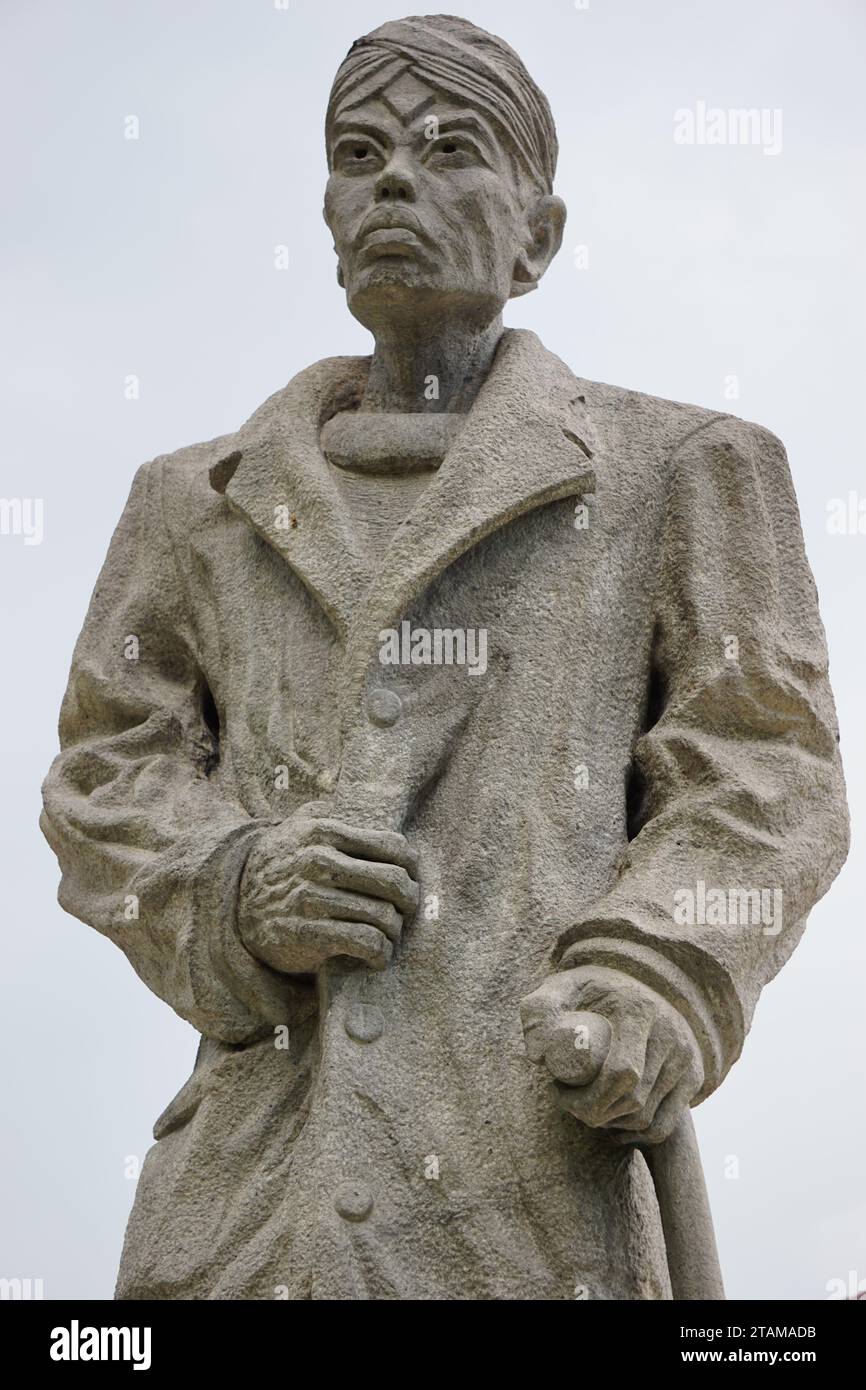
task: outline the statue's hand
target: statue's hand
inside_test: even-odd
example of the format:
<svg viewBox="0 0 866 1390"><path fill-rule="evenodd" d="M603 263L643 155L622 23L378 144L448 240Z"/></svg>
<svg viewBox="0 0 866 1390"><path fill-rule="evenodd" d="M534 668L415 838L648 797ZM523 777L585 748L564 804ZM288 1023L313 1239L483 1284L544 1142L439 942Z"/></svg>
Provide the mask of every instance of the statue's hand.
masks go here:
<svg viewBox="0 0 866 1390"><path fill-rule="evenodd" d="M238 931L248 950L260 960L283 973L314 973L329 957L349 955L376 969L385 969L405 921L412 918L418 904L417 856L401 833L356 828L317 812L315 802L262 834L248 858L241 881L238 909Z"/></svg>
<svg viewBox="0 0 866 1390"><path fill-rule="evenodd" d="M569 1026L566 1016L578 1011L601 1015L610 1025L610 1046L596 1078L581 1087L556 1082L561 1106L589 1127L606 1127L622 1142L658 1143L669 1135L703 1083L704 1073L700 1053L692 1031L675 1007L650 988L619 971L603 967L580 966L551 975L542 986L523 999L520 1005L528 1058L540 1062L562 1029Z"/></svg>

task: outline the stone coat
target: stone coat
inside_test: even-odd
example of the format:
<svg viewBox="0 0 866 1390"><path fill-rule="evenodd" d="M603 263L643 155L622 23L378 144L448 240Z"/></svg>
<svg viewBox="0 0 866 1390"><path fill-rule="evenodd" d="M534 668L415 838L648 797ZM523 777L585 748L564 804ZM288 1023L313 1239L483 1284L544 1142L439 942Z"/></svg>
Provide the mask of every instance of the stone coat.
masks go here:
<svg viewBox="0 0 866 1390"><path fill-rule="evenodd" d="M739 1055L761 989L782 966L845 857L847 820L824 638L783 447L769 432L734 418L578 379L529 332L508 331L461 433L373 575L318 445L322 421L359 400L369 359L326 359L298 375L235 434L154 460L139 470L87 614L61 716L61 753L46 779L43 827L62 864L61 904L121 946L144 982L203 1034L194 1074L157 1123L127 1233L117 1292L127 1298L669 1298L658 1210L643 1157L558 1111L548 1075L524 1058L517 1002L559 964L602 962L649 983L683 1012L701 1045L709 1095ZM234 906L245 857L260 829L311 801L367 824L402 828L420 853L421 908L384 973L330 964L317 981L279 976L247 953L236 932ZM489 666L482 676L455 665L382 666L379 634L405 620L415 628L486 628ZM784 925L677 920L675 893L701 888L781 889Z"/></svg>

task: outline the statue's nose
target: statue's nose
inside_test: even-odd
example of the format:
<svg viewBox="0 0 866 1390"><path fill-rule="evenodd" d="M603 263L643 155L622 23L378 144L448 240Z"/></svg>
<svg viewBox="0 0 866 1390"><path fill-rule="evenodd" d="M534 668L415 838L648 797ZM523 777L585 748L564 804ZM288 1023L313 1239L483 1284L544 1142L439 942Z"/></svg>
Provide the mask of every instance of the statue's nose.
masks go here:
<svg viewBox="0 0 866 1390"><path fill-rule="evenodd" d="M377 203L391 199L415 202L417 195L416 177L410 166L404 161L391 160L377 180L375 195Z"/></svg>

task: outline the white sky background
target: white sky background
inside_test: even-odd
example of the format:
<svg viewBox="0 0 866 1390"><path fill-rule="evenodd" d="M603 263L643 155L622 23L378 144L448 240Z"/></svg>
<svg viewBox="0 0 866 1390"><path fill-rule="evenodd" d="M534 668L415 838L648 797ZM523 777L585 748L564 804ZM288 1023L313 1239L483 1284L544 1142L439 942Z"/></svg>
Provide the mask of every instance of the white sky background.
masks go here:
<svg viewBox="0 0 866 1390"><path fill-rule="evenodd" d="M46 1297L110 1297L134 1183L123 1176L128 1155L145 1155L152 1123L191 1071L198 1036L143 987L117 948L58 909L56 862L38 832L39 784L56 749L56 721L74 640L137 464L153 455L232 430L293 374L321 356L368 351L369 338L347 313L321 208L325 172L322 124L331 77L354 37L405 11L386 0L289 0L285 11L269 0L89 0L84 4L5 0L0 11L3 297L11 309L0 349L4 430L0 496L44 498L43 544L0 535L3 592L2 877L5 924L2 1024L3 1201L0 1276L44 1278ZM696 1112L729 1297L826 1298L828 1280L866 1277L864 1018L863 718L865 536L827 534L827 500L866 490L862 416L864 385L864 13L859 0L591 0L587 11L566 0L460 0L458 12L508 39L550 98L562 144L557 189L570 207L564 246L538 293L509 306L507 323L530 327L579 374L735 413L768 426L787 444L828 637L856 835L848 867L817 911L794 958L763 996L744 1055L719 1093ZM782 150L676 145L673 113L703 100L711 106L782 108ZM126 375L140 377L140 400L124 399ZM289 246L289 270L274 269L274 246ZM139 116L140 140L124 140L124 119ZM589 268L574 268L576 245L588 246ZM726 399L725 378L734 375L741 395Z"/></svg>

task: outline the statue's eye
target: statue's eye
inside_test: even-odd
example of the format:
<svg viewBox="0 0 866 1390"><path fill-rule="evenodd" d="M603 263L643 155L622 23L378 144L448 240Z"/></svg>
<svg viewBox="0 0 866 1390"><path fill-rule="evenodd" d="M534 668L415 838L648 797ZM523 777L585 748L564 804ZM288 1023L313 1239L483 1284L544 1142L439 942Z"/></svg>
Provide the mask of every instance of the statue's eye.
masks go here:
<svg viewBox="0 0 866 1390"><path fill-rule="evenodd" d="M353 149L353 154L356 159L363 159L369 154L369 147L365 146L358 146Z"/></svg>
<svg viewBox="0 0 866 1390"><path fill-rule="evenodd" d="M447 168L461 168L465 165L472 162L472 146L457 137L446 136L436 141L433 147L432 154L434 162L440 163L444 160Z"/></svg>

